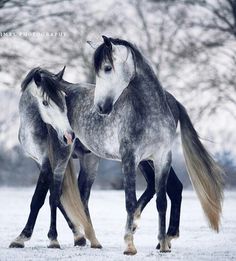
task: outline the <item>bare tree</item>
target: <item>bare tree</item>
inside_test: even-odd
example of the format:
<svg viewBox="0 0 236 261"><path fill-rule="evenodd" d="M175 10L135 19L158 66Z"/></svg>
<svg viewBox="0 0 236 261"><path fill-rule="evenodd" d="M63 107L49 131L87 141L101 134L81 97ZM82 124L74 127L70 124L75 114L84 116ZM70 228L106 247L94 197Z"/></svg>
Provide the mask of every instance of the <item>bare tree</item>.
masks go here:
<svg viewBox="0 0 236 261"><path fill-rule="evenodd" d="M181 31L179 28L175 38L176 44L167 50L174 56L172 62L175 62L181 70L175 69L173 75L177 79L188 79L183 81L182 89L186 89L193 94L188 96L191 99L197 95L208 96L200 105L198 113L201 117L203 112L209 115L215 113L217 109L223 109L228 111L236 118L235 108L236 100L236 87L235 83L236 71L235 69L236 65L236 0L217 0L213 1L207 0L186 0L180 1L172 0L168 1L156 0L152 0L152 2L159 6L164 4L168 6L168 13L165 14L173 21L175 22L177 26L181 25ZM189 68L186 72L186 64ZM187 78L185 73L188 74Z"/></svg>

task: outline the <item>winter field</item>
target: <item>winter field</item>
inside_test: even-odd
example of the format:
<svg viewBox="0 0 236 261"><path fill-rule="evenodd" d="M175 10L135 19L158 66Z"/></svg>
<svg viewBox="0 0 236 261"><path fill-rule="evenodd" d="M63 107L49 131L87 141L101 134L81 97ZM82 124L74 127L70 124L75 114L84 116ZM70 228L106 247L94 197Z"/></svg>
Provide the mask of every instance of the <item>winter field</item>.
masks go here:
<svg viewBox="0 0 236 261"><path fill-rule="evenodd" d="M48 242L47 235L49 224L49 212L48 201L41 210L36 225L33 236L24 249L9 249L8 245L21 231L26 221L29 209L30 200L33 193L33 188L1 188L0 193L0 204L1 208L0 221L0 260L81 260L79 261L88 260L99 261L112 260L116 261L121 260L192 260L202 261L207 260L221 261L226 260L236 260L236 192L226 192L225 197L221 230L219 234L214 233L208 228L199 203L194 193L190 191L183 191L183 201L181 217L180 238L176 240L172 243L172 253L161 254L155 249L157 242L157 214L154 200L151 201L144 211L140 223L140 227L135 236L135 243L138 251L137 255L133 257L125 256L122 253L124 249L123 236L126 217L124 203L124 191L93 191L91 195L90 208L93 221L97 236L103 246L103 250L91 249L88 245L85 247L73 247L73 236L62 216L59 213L58 224L58 238L61 245L61 249L47 249Z"/></svg>

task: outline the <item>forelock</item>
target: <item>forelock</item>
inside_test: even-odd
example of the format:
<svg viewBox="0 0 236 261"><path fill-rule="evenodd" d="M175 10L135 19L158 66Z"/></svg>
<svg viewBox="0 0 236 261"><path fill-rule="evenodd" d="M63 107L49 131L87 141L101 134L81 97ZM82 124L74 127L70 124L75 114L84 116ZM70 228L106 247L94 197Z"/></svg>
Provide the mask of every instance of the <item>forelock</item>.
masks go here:
<svg viewBox="0 0 236 261"><path fill-rule="evenodd" d="M106 61L108 61L111 63L112 67L114 66L113 61L112 52L112 48L107 46L105 43L102 43L95 51L93 59L95 73L98 75L103 63ZM131 51L134 61L136 67L136 59L142 59L142 56L136 46L129 42L118 38L109 38L110 42L115 45L119 45L123 46L127 48Z"/></svg>
<svg viewBox="0 0 236 261"><path fill-rule="evenodd" d="M103 62L108 61L110 62L113 67L112 49L112 48L105 45L105 43L103 43L97 48L94 54L94 59L93 57L94 63L94 69L96 74L98 74L102 66Z"/></svg>
<svg viewBox="0 0 236 261"><path fill-rule="evenodd" d="M50 103L50 99L51 100L63 111L65 110L64 106L64 96L62 91L60 87L59 81L54 79L50 76L42 74L42 80L40 86L42 89L42 94L45 99Z"/></svg>
<svg viewBox="0 0 236 261"><path fill-rule="evenodd" d="M41 79L40 84L34 87L40 89L45 100L46 99L50 104L50 100L52 100L63 112L64 110L64 98L62 85L61 85L59 80L57 79L55 74L52 73L47 70L46 70L39 67L32 69L27 75L21 84L21 88L22 92L24 92L32 81L35 79L36 74L39 74Z"/></svg>

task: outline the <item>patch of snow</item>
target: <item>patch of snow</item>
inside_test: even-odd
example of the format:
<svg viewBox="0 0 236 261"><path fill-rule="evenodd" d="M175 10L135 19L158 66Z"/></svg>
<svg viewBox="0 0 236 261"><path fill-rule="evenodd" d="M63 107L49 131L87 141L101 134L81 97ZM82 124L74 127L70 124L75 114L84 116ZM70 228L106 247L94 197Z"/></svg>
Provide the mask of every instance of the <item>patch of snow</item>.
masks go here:
<svg viewBox="0 0 236 261"><path fill-rule="evenodd" d="M60 213L58 216L58 238L61 245L61 249L47 249L48 242L47 235L49 224L49 208L48 199L46 200L45 205L41 210L38 217L33 236L24 249L9 249L8 247L11 241L20 233L24 226L28 215L30 202L33 192L33 188L2 188L0 192L0 203L1 207L0 224L0 260L78 260L82 261L93 260L100 261L112 260L117 261L122 260L154 260L194 260L199 261L212 260L216 261L229 260L236 260L236 249L235 245L236 237L236 213L235 209L236 203L236 192L226 192L223 212L222 225L219 235L213 232L208 228L199 203L194 192L188 191L184 191L181 215L180 238L176 240L172 241L172 253L160 254L155 248L157 243L157 229L158 221L155 200L152 200L143 212L139 228L135 235L135 244L138 251L137 255L133 257L125 256L122 253L124 249L123 237L126 218L124 192L122 191L92 191L91 195L90 206L91 214L95 230L98 238L103 246L103 250L91 249L88 245L84 247L73 247L73 236L64 219Z"/></svg>

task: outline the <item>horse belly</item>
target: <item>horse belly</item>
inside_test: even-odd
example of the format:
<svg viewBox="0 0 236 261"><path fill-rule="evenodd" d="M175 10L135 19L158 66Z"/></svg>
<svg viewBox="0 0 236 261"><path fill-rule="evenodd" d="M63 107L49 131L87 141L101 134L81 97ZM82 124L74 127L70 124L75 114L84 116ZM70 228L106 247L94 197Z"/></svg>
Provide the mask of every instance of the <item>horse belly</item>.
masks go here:
<svg viewBox="0 0 236 261"><path fill-rule="evenodd" d="M152 123L153 124L151 127L146 129L139 144L137 144L137 147L135 153L136 157L138 161L147 160L153 160L157 155L161 156L161 154L171 150L172 143L174 138L173 129L172 127L168 128L167 127L160 124L160 123L156 124Z"/></svg>

